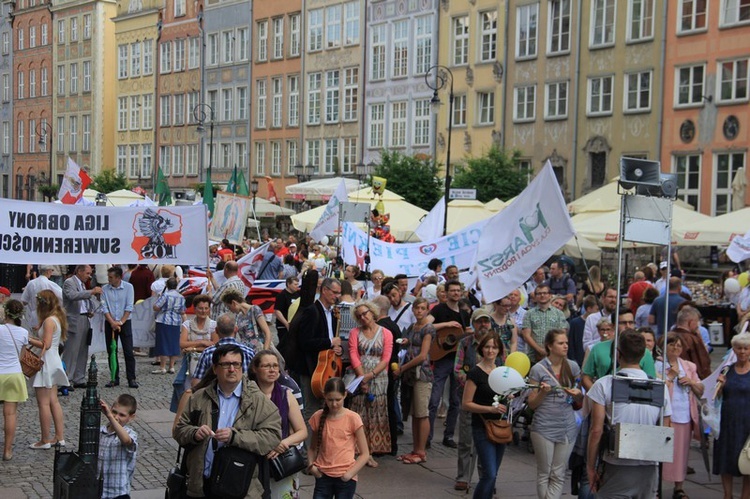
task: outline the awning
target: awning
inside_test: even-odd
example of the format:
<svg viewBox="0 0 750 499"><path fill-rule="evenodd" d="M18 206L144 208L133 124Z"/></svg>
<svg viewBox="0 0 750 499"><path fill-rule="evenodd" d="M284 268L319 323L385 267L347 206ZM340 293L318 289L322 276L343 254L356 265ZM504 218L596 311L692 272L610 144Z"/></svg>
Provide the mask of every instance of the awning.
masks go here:
<svg viewBox="0 0 750 499"><path fill-rule="evenodd" d="M290 185L285 188L286 195L295 199L304 200L317 200L326 201L330 198L341 183L341 177L328 177ZM347 192L351 193L361 188L360 183L355 179L344 178Z"/></svg>

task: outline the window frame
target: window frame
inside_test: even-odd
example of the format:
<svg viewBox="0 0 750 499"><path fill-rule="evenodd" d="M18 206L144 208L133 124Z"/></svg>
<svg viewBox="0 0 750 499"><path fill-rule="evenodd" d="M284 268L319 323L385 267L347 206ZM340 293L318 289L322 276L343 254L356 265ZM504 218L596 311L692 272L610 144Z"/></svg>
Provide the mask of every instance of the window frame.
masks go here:
<svg viewBox="0 0 750 499"><path fill-rule="evenodd" d="M616 0L591 0L591 6L589 40L589 49L598 49L612 47L616 43L617 23ZM601 21L601 26L597 26L597 6L600 2L604 3L602 11L603 15ZM611 24L607 23L607 12L611 10L612 20ZM597 29L601 30L602 36L602 40L597 40ZM610 36L607 38L607 29L610 25Z"/></svg>
<svg viewBox="0 0 750 499"><path fill-rule="evenodd" d="M532 60L538 56L539 18L539 2L518 6L516 9L515 44L515 60ZM523 38L521 28L527 24L529 35ZM534 14L535 20L532 27L532 14Z"/></svg>
<svg viewBox="0 0 750 499"><path fill-rule="evenodd" d="M624 74L623 103L623 114L630 114L647 113L651 112L653 104L653 91L654 85L653 70L642 70L644 71L629 72ZM631 93L630 86L632 77L637 77L638 91L638 105L635 107L629 107L629 100ZM639 104L642 99L641 93L647 90L648 92L648 104L645 108ZM642 75L649 74L649 82L648 89L641 88L642 80Z"/></svg>
<svg viewBox="0 0 750 499"><path fill-rule="evenodd" d="M545 95L544 118L545 121L556 121L568 119L570 92L570 82L566 80L564 81L558 81L550 82L545 84ZM556 106L556 111L554 114L550 113L550 105L553 98L557 104ZM560 92L561 88L564 88L565 94L564 99L560 99ZM560 102L564 102L564 112L560 114Z"/></svg>
<svg viewBox="0 0 750 499"><path fill-rule="evenodd" d="M514 87L513 98L513 121L516 123L530 123L536 121L536 98L537 100L536 84L530 85L519 85ZM521 96L523 99L524 108L528 111L529 104L531 106L531 115L524 113L524 115L520 117L518 112ZM530 90L533 98L529 99L529 92ZM523 96L519 95L522 91Z"/></svg>
<svg viewBox="0 0 750 499"><path fill-rule="evenodd" d="M615 90L614 86L615 82L614 74L591 76L587 78L587 88L586 111L588 117L596 117L611 116L613 113ZM605 96L609 95L609 110L592 111L592 100L594 96L592 88L594 80L600 80L600 86L602 90L599 94L598 100L602 110ZM604 81L609 79L610 90L608 94L604 92Z"/></svg>

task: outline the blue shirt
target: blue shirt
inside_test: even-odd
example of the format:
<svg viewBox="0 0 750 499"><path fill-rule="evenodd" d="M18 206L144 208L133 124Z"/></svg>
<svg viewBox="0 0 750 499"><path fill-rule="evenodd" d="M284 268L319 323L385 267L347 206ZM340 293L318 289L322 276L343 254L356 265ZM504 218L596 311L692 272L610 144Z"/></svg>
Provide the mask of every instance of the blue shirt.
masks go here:
<svg viewBox="0 0 750 499"><path fill-rule="evenodd" d="M102 289L102 312L110 314L114 320L120 320L124 316L125 312L132 312L134 301L134 289L132 285L122 279L120 285L116 288L109 284L104 285Z"/></svg>
<svg viewBox="0 0 750 499"><path fill-rule="evenodd" d="M240 405L243 384L241 380L237 387L230 393L225 395L217 384L216 388L219 402L219 416L216 429L227 428L231 428L236 418ZM209 478L215 452L213 446L214 442L209 442L205 455L204 470L204 476ZM221 442L217 442L217 449L225 445Z"/></svg>
<svg viewBox="0 0 750 499"><path fill-rule="evenodd" d="M99 469L103 476L103 498L113 498L130 494L130 487L136 464L137 446L137 433L128 426L123 427L133 441L130 447L123 445L114 431L109 431L106 425L101 425L100 430L100 439L98 461Z"/></svg>
<svg viewBox="0 0 750 499"><path fill-rule="evenodd" d="M242 368L243 374L247 374L250 365L254 356L254 352L252 348L244 344L240 343L233 337L229 337L225 338L221 338L216 344L209 347L204 350L199 358L198 363L193 373L193 379L201 380L206 372L212 364L212 356L217 347L221 345L228 344L238 345L242 351L243 357L243 364Z"/></svg>
<svg viewBox="0 0 750 499"><path fill-rule="evenodd" d="M681 302L686 301L679 294L669 293L665 296L661 296L654 300L651 307L650 315L654 316L656 321L655 326L656 326L657 336L660 337L663 333L662 329L664 321L664 317L665 299L668 299L668 307L667 330L670 330L676 321L677 309Z"/></svg>
<svg viewBox="0 0 750 499"><path fill-rule="evenodd" d="M166 290L156 301L155 306L160 308L156 315L155 322L165 324L171 326L180 326L182 323L182 315L185 311L185 299L180 293L175 290Z"/></svg>

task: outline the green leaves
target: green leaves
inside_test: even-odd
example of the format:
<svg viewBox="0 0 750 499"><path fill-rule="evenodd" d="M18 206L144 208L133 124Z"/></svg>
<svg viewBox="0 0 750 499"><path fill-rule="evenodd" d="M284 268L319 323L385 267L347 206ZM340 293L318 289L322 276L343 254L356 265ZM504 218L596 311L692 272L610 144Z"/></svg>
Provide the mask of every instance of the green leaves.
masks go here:
<svg viewBox="0 0 750 499"><path fill-rule="evenodd" d="M477 188L477 199L484 203L496 198L507 200L519 194L527 186L527 170L520 167L520 152L503 150L494 146L484 156L466 159L461 165L457 165L453 180L452 187L461 188Z"/></svg>

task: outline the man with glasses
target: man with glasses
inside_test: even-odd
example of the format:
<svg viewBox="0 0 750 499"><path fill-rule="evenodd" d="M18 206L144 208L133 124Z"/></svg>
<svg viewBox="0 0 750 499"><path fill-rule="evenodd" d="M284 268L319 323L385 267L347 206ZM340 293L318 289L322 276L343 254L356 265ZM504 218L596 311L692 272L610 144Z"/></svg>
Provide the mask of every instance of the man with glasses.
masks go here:
<svg viewBox="0 0 750 499"><path fill-rule="evenodd" d="M602 298L602 307L600 311L593 313L587 317L583 335L583 345L584 349L589 349L599 342L599 336L597 333L596 326L600 319L605 317L610 319L611 323L615 323L615 313L618 307L618 293L616 289L612 288L608 288Z"/></svg>
<svg viewBox="0 0 750 499"><path fill-rule="evenodd" d="M242 355L242 364L240 367L240 372L246 374L248 371L255 353L252 348L235 340L236 324L236 318L234 314L230 313L226 313L218 317L216 327L216 332L219 338L218 342L214 345L206 348L202 353L195 368L191 382L193 387L197 385L211 366L214 353L218 348L228 345L233 345L238 347Z"/></svg>
<svg viewBox="0 0 750 499"><path fill-rule="evenodd" d="M189 495L196 497L205 497L204 483L211 473L215 452L223 446L232 446L264 456L281 442L281 418L275 404L262 393L256 383L248 381L242 374L247 365L244 352L238 344L223 344L213 350L210 361L217 378L210 385L195 392L188 401L173 431L173 436L180 445L194 450L186 454L188 476L187 487ZM264 487L256 471L246 497L262 497Z"/></svg>
<svg viewBox="0 0 750 499"><path fill-rule="evenodd" d="M551 306L551 298L549 285L541 284L536 287L534 294L537 306L526 313L523 320L521 333L523 338L527 345L527 352L533 364L546 357L546 351L544 347L544 340L548 331L552 329L562 329L567 331L569 326L563 312Z"/></svg>
<svg viewBox="0 0 750 499"><path fill-rule="evenodd" d="M311 379L316 367L319 352L332 349L336 355L341 356L343 352L340 337L336 336L337 326L337 319L332 311L341 296L341 285L338 280L331 278L325 278L321 284L319 299L314 303L303 310L300 321L299 344L302 361L299 368L300 382L303 393L305 408L304 414L307 421L322 406L322 402L313 395L311 388Z"/></svg>

